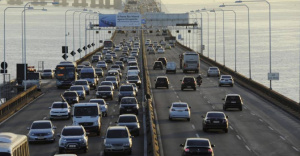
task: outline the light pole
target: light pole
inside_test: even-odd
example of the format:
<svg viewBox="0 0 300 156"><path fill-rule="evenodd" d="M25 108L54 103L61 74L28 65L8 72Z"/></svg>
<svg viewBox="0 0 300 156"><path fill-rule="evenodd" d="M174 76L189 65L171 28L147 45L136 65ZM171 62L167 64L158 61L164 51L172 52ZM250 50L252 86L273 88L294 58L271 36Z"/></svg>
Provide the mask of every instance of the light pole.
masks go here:
<svg viewBox="0 0 300 156"><path fill-rule="evenodd" d="M67 46L67 35L68 37L67 30L67 12L72 11L78 11L83 9L69 9L65 11L65 46ZM74 18L74 15L73 16ZM73 23L74 23L74 22L73 21Z"/></svg>
<svg viewBox="0 0 300 156"><path fill-rule="evenodd" d="M91 14L92 10L90 10L87 14L86 12L85 19L85 55L87 55L87 24L86 23L87 19L87 15Z"/></svg>
<svg viewBox="0 0 300 156"><path fill-rule="evenodd" d="M216 60L216 13L214 9L212 10L210 10L210 12L214 12L215 16L215 62Z"/></svg>
<svg viewBox="0 0 300 156"><path fill-rule="evenodd" d="M75 19L75 13L77 12L81 12L79 13L86 11L87 11L87 9L83 9L83 10L74 11L73 14L73 50L75 53L75 36L74 38L75 34L75 29L74 31L75 23L74 25L75 21L74 23ZM73 61L75 61L75 54L73 57ZM80 25L79 26L80 28Z"/></svg>
<svg viewBox="0 0 300 156"><path fill-rule="evenodd" d="M26 67L26 9L28 4L46 4L50 3L54 5L56 4L60 4L57 2L29 2L25 4L24 7L23 12L24 10L24 55L25 53L24 57L25 55L24 60L24 80L26 80L26 74L27 76L26 70L27 72ZM24 91L28 90L27 89L27 84L25 83L24 87Z"/></svg>
<svg viewBox="0 0 300 156"><path fill-rule="evenodd" d="M210 23L209 18L209 10L206 10L206 8L204 8L199 11L201 12L205 12L207 15L207 36L208 48L207 46L208 52L208 57L209 59L210 48L209 50L210 44L210 38L209 34L210 36L209 29L210 29L209 26L209 21Z"/></svg>
<svg viewBox="0 0 300 156"><path fill-rule="evenodd" d="M225 37L224 24L224 12L221 8L220 10L214 10L215 12L218 11L222 11L223 15L223 64L225 67Z"/></svg>
<svg viewBox="0 0 300 156"><path fill-rule="evenodd" d="M235 3L250 2L266 2L268 4L269 10L269 73L272 73L272 51L271 32L272 32L271 27L271 7L270 3L266 0L259 0L249 1L245 0L247 1L242 0L244 1L238 0L240 1L236 1ZM272 91L272 80L270 80L270 88Z"/></svg>
<svg viewBox="0 0 300 156"><path fill-rule="evenodd" d="M249 8L248 6L244 4L236 5L228 5L222 4L224 5L220 5L219 7L234 6L243 6L247 8L248 12L248 35L249 49L249 79L252 79L251 74L251 46L250 31L250 15Z"/></svg>

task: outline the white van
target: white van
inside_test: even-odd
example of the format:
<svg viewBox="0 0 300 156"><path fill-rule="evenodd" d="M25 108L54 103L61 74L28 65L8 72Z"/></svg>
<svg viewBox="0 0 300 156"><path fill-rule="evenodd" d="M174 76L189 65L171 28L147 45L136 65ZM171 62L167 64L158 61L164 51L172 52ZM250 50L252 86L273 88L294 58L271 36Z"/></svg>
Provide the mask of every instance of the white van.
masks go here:
<svg viewBox="0 0 300 156"><path fill-rule="evenodd" d="M183 73L186 73L188 71L195 71L195 73L199 73L200 65L200 59L198 53L194 52L185 52L183 55Z"/></svg>
<svg viewBox="0 0 300 156"><path fill-rule="evenodd" d="M96 73L94 68L92 67L85 67L81 69L80 74L80 78L88 81L91 88L93 87L95 89L98 83L98 77Z"/></svg>
<svg viewBox="0 0 300 156"><path fill-rule="evenodd" d="M73 125L82 125L88 133L89 132L96 132L98 136L100 135L101 121L101 112L98 104L96 103L78 103L73 106L74 107L73 112Z"/></svg>

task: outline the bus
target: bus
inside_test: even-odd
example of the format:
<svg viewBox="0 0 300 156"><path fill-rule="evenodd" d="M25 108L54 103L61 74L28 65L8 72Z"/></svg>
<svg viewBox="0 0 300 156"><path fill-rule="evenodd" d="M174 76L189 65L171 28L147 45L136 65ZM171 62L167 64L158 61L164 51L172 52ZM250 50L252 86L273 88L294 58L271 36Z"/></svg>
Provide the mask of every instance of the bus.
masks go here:
<svg viewBox="0 0 300 156"><path fill-rule="evenodd" d="M110 39L106 39L104 42L104 48L106 48L112 50L114 48L114 44L112 40Z"/></svg>
<svg viewBox="0 0 300 156"><path fill-rule="evenodd" d="M65 86L69 86L68 87L72 85L72 82L75 82L77 79L77 74L76 70L77 66L75 62L74 62L65 61L61 62L57 65L55 70L56 84L57 88L61 88Z"/></svg>
<svg viewBox="0 0 300 156"><path fill-rule="evenodd" d="M21 135L8 132L1 132L0 135L0 156L28 156L30 155L29 151L29 147L27 137L26 135Z"/></svg>

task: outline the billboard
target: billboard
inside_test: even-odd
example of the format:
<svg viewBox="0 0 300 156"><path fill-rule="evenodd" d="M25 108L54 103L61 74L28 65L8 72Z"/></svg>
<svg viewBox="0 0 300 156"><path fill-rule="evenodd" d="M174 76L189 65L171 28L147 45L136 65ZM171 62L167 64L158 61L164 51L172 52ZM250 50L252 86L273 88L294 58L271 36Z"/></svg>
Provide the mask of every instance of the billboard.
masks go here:
<svg viewBox="0 0 300 156"><path fill-rule="evenodd" d="M167 14L163 12L148 12L143 15L143 19L147 20L146 21L146 26L149 27L160 27L175 26L178 24L189 23L189 14L187 13L169 14Z"/></svg>
<svg viewBox="0 0 300 156"><path fill-rule="evenodd" d="M117 14L99 14L99 26L102 27L133 27L140 27L141 25L141 14L139 13L119 13Z"/></svg>
<svg viewBox="0 0 300 156"><path fill-rule="evenodd" d="M115 27L116 25L116 14L99 14L99 26L102 27Z"/></svg>

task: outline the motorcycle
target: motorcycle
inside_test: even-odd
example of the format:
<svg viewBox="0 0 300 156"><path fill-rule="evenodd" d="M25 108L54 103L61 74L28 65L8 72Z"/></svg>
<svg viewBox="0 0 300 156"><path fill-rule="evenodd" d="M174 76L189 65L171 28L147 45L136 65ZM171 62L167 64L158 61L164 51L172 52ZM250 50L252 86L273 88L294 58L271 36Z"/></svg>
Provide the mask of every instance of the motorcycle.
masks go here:
<svg viewBox="0 0 300 156"><path fill-rule="evenodd" d="M202 79L197 79L197 84L199 87L202 83Z"/></svg>

